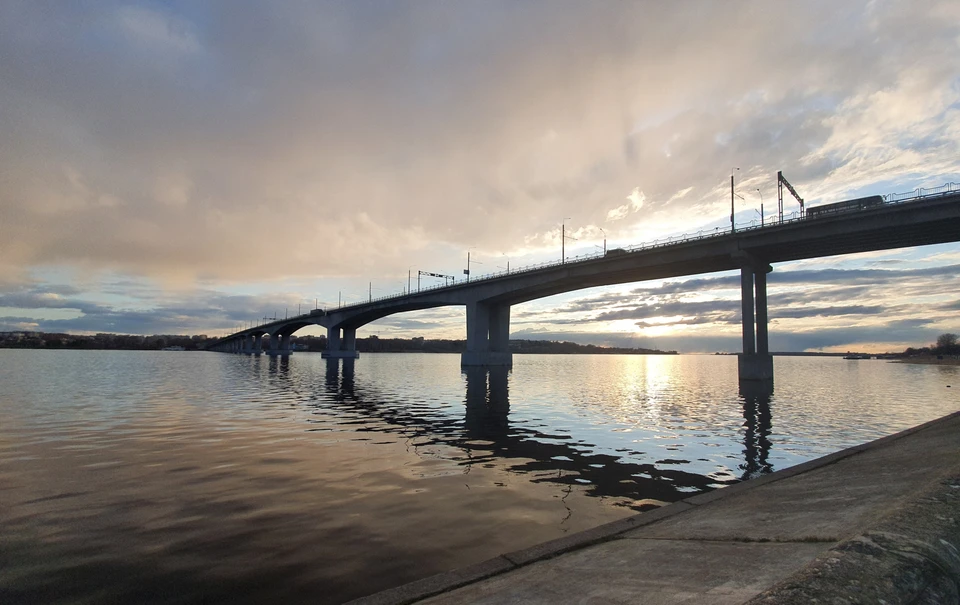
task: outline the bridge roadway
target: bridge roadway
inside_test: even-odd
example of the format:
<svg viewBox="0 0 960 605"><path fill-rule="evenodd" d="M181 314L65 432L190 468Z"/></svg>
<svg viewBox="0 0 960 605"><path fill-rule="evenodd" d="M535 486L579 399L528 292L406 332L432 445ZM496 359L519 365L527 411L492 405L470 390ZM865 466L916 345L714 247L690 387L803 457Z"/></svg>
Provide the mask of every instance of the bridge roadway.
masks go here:
<svg viewBox="0 0 960 605"><path fill-rule="evenodd" d="M323 357L358 358L355 346L356 330L365 324L396 313L454 305L466 306L467 347L461 358L462 366L508 366L513 362L509 346L510 307L515 304L585 288L732 270L741 271L742 325L743 345L739 368L741 381L772 382L773 363L768 349L766 275L774 263L845 254L960 241L960 187L952 183L929 195L920 190L916 198L893 200L891 195L881 206L772 223L766 226L709 233L674 242L623 250L610 250L606 255L537 268L516 270L469 281L327 310L319 310L243 330L222 339L208 349L219 351L256 354L264 352L263 337L268 336L267 354L290 355L290 336L302 327L317 325L327 328L327 346Z"/></svg>

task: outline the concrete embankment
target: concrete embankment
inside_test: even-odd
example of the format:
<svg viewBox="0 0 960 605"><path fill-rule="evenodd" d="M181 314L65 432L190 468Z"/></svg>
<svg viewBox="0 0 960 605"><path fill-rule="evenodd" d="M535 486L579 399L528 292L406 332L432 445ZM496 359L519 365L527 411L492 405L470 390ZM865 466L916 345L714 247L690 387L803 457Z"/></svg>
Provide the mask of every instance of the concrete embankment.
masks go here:
<svg viewBox="0 0 960 605"><path fill-rule="evenodd" d="M724 489L695 496L643 514L360 599L354 604L459 603L671 603L750 604L851 603L960 603L960 412L903 432Z"/></svg>

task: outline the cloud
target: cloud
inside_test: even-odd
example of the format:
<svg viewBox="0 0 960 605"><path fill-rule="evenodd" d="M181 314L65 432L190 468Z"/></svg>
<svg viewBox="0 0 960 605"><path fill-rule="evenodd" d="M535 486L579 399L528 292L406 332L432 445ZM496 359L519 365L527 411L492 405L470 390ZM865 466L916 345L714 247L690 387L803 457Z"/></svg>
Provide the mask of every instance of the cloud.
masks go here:
<svg viewBox="0 0 960 605"><path fill-rule="evenodd" d="M948 311L960 310L960 299L952 302L943 304L938 306L938 309Z"/></svg>
<svg viewBox="0 0 960 605"><path fill-rule="evenodd" d="M896 269L841 269L789 270L771 273L768 291L768 309L772 343L779 343L780 350L800 350L852 345L846 338L871 337L874 343L904 343L903 347L923 344L933 331L955 329L955 302L944 302L943 297L954 293L959 282L957 267L910 267ZM725 333L738 334L741 316L738 275L719 275L715 277L697 277L686 280L672 280L622 291L604 292L563 303L554 308L543 304L516 314L512 323L517 334L550 332L562 327L569 327L568 337L588 341L613 322L628 322L650 346L688 351L727 350ZM634 337L629 333L613 332L619 336L609 342L619 342ZM877 326L887 326L889 337L880 337Z"/></svg>
<svg viewBox="0 0 960 605"><path fill-rule="evenodd" d="M85 314L96 314L105 312L109 308L77 298L66 298L55 292L49 291L49 288L44 288L39 291L23 291L7 294L0 294L0 307L27 309L74 309Z"/></svg>
<svg viewBox="0 0 960 605"><path fill-rule="evenodd" d="M936 336L943 331L919 323L894 321L874 326L855 326L788 333L770 332L770 350L783 352L864 350L864 343L882 343L881 348L867 347L873 352L901 351L908 346L918 346L935 341ZM683 333L666 336L649 337L618 332L560 332L548 330L524 330L512 333L511 338L543 339L612 346L674 350L690 353L737 352L741 346L740 334L694 333Z"/></svg>
<svg viewBox="0 0 960 605"><path fill-rule="evenodd" d="M762 195L771 209L775 172L782 169L810 203L834 201L855 191L878 193L960 179L960 68L955 3L937 0L771 3L744 0L691 7L651 1L590 5L568 0L427 2L390 5L372 2L229 5L13 2L0 6L0 56L4 57L0 95L0 217L0 301L14 322L80 331L214 331L346 292L402 282L410 269L459 275L468 248L490 272L508 256L516 266L558 258L561 221L576 239L565 244L579 253L608 239L611 248L723 225L729 216L729 170L737 165L738 217L753 215ZM769 276L771 318L799 335L805 326L910 319L910 304L947 326L960 272L955 250L943 250L923 269L882 256L874 268L776 270ZM556 325L603 330L607 320L648 328L670 324L699 334L695 349L725 342L738 313L738 275L714 275L667 282L516 309L513 323L532 329ZM461 317L440 312L378 321L390 331L461 332ZM859 324L822 341L869 335L875 327ZM914 325L918 339L930 325Z"/></svg>
<svg viewBox="0 0 960 605"><path fill-rule="evenodd" d="M607 221L614 221L620 220L626 217L632 212L637 212L643 207L646 197L642 191L636 186L627 198L628 203L611 210L607 214Z"/></svg>
<svg viewBox="0 0 960 605"><path fill-rule="evenodd" d="M732 163L742 166L744 191L767 184L778 167L797 166L790 174L810 196L836 196L853 186L958 171L954 81L960 71L954 28L942 18L943 3L853 3L840 10L827 1L777 6L744 1L692 10L655 2L590 6L572 2L406 4L389 8L367 3L196 8L188 5L62 5L52 12L34 3L16 3L2 10L0 52L8 59L0 99L0 159L9 175L0 198L8 228L0 249L7 275L41 264L120 271L141 276L238 280L251 276L351 275L395 271L415 261L427 265L439 244L508 252L566 215L581 226L610 226L611 239L632 236L637 223L650 230L714 221L724 216L724 175ZM789 33L773 25L790 21Z"/></svg>
<svg viewBox="0 0 960 605"><path fill-rule="evenodd" d="M192 25L184 19L172 15L159 12L143 6L122 6L117 11L116 15L118 26L132 46L144 46L152 50L165 53L192 53L201 50L200 44L196 38Z"/></svg>

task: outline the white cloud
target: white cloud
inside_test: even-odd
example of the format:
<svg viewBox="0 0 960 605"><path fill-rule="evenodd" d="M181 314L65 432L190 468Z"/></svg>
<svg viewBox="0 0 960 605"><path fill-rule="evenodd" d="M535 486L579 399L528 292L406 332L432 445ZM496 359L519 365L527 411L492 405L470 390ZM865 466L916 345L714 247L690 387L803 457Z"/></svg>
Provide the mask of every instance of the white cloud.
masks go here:
<svg viewBox="0 0 960 605"><path fill-rule="evenodd" d="M628 203L607 212L607 221L616 221L627 217L630 213L639 211L643 206L647 196L636 186L627 197Z"/></svg>

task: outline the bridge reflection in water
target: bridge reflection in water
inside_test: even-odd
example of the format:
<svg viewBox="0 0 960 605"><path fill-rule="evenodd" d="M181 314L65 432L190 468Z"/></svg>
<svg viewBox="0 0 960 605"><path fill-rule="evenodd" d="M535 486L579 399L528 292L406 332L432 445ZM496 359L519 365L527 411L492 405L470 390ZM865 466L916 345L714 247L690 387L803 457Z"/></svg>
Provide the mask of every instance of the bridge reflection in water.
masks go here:
<svg viewBox="0 0 960 605"><path fill-rule="evenodd" d="M742 471L742 480L748 480L772 472L774 467L768 461L771 444L769 438L772 428L772 414L770 404L770 394L766 388L752 388L750 384L740 383L740 393L743 405L744 425L744 463L739 466Z"/></svg>
<svg viewBox="0 0 960 605"><path fill-rule="evenodd" d="M567 434L554 434L510 422L509 368L464 367L465 393L462 417L425 413L386 403L396 398L367 385L357 383L354 359L327 359L323 384L317 385L318 393L304 393L303 399L318 408L329 408L376 421L359 427L351 421L350 430L389 433L416 440L417 447L446 446L462 452L451 457L451 462L462 467L465 474L476 464L524 475L531 482L557 485L567 491L576 486L591 496L615 499L636 510L643 511L702 492L771 472L773 468L769 461L771 423L770 397L761 389L759 393L741 393L744 421L744 446L740 477L703 475L660 466L654 461L647 463L628 462L617 456L591 451L593 444L568 442L572 437ZM281 378L289 375L289 359L274 357L269 360L269 372Z"/></svg>

